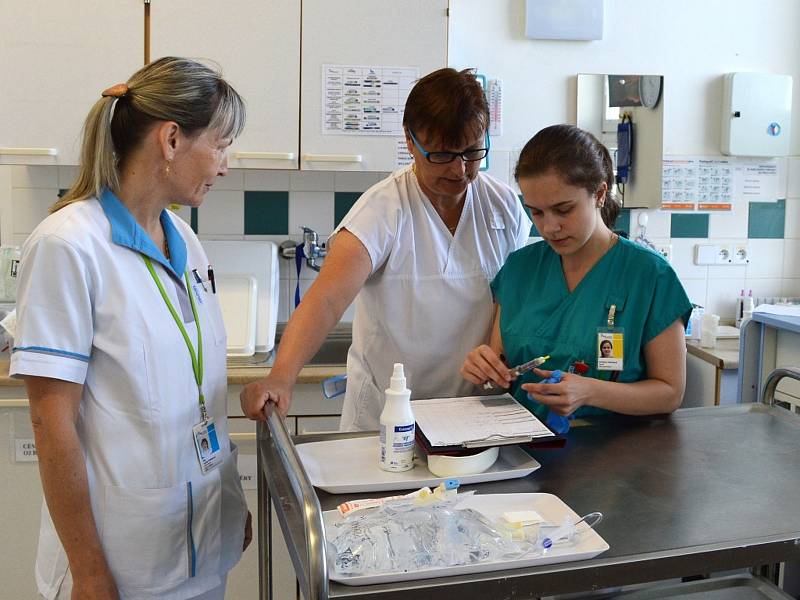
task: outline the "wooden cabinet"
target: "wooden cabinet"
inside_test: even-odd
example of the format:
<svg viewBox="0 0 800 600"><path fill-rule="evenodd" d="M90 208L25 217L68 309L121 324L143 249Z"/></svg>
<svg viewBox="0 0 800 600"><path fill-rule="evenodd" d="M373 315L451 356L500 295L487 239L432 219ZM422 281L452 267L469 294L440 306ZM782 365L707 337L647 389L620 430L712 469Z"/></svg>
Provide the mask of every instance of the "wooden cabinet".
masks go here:
<svg viewBox="0 0 800 600"><path fill-rule="evenodd" d="M300 81L300 26L301 0L271 0L267 2L254 2L247 0L229 0L223 3L200 0L153 0L151 6L151 56L153 60L166 55L184 56L208 60L220 67L223 75L245 99L247 106L247 118L244 132L234 143L230 152L229 167L236 168L296 169L298 165Z"/></svg>
<svg viewBox="0 0 800 600"><path fill-rule="evenodd" d="M82 125L89 109L107 87L125 80L143 64L143 6L141 0L75 0L68 2L0 0L0 164L29 164L66 165L78 163Z"/></svg>
<svg viewBox="0 0 800 600"><path fill-rule="evenodd" d="M337 170L390 171L395 168L397 137L380 135L322 135L323 85L323 64L398 67L418 67L420 76L447 65L447 0L349 0L344 10L341 3L324 0L303 0L301 64L302 68L300 168L306 170Z"/></svg>

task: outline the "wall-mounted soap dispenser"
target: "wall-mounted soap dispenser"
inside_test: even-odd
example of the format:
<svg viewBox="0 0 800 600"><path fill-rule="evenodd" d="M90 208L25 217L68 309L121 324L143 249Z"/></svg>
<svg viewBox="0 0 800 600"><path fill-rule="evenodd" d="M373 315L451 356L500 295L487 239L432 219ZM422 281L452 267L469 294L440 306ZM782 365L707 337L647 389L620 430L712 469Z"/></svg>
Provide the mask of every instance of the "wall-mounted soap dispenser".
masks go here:
<svg viewBox="0 0 800 600"><path fill-rule="evenodd" d="M721 150L724 154L742 156L784 156L790 153L790 141L792 98L792 76L761 73L727 73L723 78L722 131Z"/></svg>

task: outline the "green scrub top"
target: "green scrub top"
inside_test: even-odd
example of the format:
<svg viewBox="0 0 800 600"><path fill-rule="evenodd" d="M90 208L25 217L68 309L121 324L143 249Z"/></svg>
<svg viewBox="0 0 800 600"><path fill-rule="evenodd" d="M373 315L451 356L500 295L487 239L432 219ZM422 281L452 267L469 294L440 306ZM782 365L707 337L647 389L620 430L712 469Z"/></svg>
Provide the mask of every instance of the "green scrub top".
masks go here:
<svg viewBox="0 0 800 600"><path fill-rule="evenodd" d="M611 372L597 370L597 328L607 327L609 308L616 304L615 328L624 328L623 369L616 381L635 382L646 378L644 346L680 317L686 327L692 306L680 282L669 264L658 254L622 237L591 269L572 292L568 291L559 255L544 241L527 246L511 254L491 284L495 300L501 308L500 331L507 364L515 365L549 353L550 359L540 368L566 371L577 361L584 361L590 368L584 376L608 380ZM548 408L531 399L521 387L522 383L537 382L542 379L530 371L517 379L511 390L516 399L544 421ZM596 407L584 406L573 413L577 416L610 412Z"/></svg>

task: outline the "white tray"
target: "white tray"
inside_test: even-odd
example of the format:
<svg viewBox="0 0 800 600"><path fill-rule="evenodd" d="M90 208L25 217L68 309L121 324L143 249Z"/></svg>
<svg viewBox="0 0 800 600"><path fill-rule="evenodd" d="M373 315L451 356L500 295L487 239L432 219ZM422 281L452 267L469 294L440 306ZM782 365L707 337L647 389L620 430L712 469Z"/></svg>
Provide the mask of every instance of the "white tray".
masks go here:
<svg viewBox="0 0 800 600"><path fill-rule="evenodd" d="M397 473L386 472L378 466L378 435L300 444L295 446L312 485L332 494L404 490L437 485L447 478L437 477L428 470L426 458L416 457L414 469ZM457 477L463 485L524 477L542 466L517 446L502 446L496 463L488 470L480 474Z"/></svg>
<svg viewBox="0 0 800 600"><path fill-rule="evenodd" d="M588 559L608 550L610 546L600 535L583 522L578 527L578 536L573 544L553 546L546 554L505 561L496 561L470 565L424 569L412 572L397 572L372 575L339 575L329 569L330 579L346 585L356 586L405 581L484 572L574 561ZM497 494L475 495L464 500L458 508L473 508L492 520L499 520L506 511L535 510L549 523L560 524L568 514L577 521L580 517L557 496L541 493L530 494ZM343 520L337 510L323 512L323 517L327 533L335 522Z"/></svg>

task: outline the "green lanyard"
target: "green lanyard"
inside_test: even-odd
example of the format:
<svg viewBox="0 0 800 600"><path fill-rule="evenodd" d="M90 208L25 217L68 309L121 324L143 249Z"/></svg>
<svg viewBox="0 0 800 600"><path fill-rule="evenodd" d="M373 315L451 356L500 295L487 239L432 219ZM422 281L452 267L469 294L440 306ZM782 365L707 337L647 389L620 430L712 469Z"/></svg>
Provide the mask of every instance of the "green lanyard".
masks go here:
<svg viewBox="0 0 800 600"><path fill-rule="evenodd" d="M208 422L208 415L206 410L204 396L202 391L203 369L203 361L202 338L200 323L194 299L192 295L188 272L185 272L186 289L190 299L191 307L197 330L198 349L196 353L182 321L172 304L161 282L154 269L151 260L146 256L142 257L161 294L163 299L183 337L190 354L195 379L198 389L201 417L203 422Z"/></svg>

